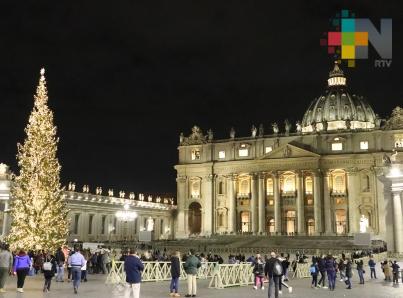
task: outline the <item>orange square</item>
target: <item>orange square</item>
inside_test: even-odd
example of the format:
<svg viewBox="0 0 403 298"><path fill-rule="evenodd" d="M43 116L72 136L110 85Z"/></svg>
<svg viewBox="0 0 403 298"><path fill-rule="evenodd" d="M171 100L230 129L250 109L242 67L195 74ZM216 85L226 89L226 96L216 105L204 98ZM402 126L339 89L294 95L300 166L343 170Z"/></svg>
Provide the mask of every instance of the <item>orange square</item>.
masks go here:
<svg viewBox="0 0 403 298"><path fill-rule="evenodd" d="M368 46L368 32L355 32L355 45L358 46Z"/></svg>

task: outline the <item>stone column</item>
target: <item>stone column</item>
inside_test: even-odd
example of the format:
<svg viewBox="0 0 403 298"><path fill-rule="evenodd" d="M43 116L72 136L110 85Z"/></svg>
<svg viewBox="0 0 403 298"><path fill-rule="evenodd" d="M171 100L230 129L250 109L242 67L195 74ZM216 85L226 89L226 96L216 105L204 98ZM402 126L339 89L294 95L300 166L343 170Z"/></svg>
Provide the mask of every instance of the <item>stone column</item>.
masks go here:
<svg viewBox="0 0 403 298"><path fill-rule="evenodd" d="M322 198L321 193L321 189L322 179L320 171L315 171L313 174L313 188L314 194L313 192L314 198L314 210L315 230L315 234L319 236L322 231L322 207L321 200Z"/></svg>
<svg viewBox="0 0 403 298"><path fill-rule="evenodd" d="M265 225L266 205L265 203L266 199L265 182L265 178L266 178L264 173L260 173L259 178L259 184L258 201L258 205L259 223L258 230L259 234L265 232Z"/></svg>
<svg viewBox="0 0 403 298"><path fill-rule="evenodd" d="M323 178L323 189L324 189L323 193L324 203L324 211L325 229L325 233L328 235L334 234L333 233L332 212L332 209L330 197L330 173L326 172Z"/></svg>
<svg viewBox="0 0 403 298"><path fill-rule="evenodd" d="M4 211L8 211L3 213L3 222L2 233L2 237L5 237L8 233L8 215L9 203L7 199L4 203L5 207L4 206Z"/></svg>
<svg viewBox="0 0 403 298"><path fill-rule="evenodd" d="M258 198L258 175L255 173L251 175L251 204L250 208L251 212L251 231L254 235L255 234L257 230L258 216L257 208Z"/></svg>
<svg viewBox="0 0 403 298"><path fill-rule="evenodd" d="M234 175L229 175L227 178L227 191L228 197L227 195L228 205L228 230L231 234L231 232L236 233L237 231L237 219L236 221L237 215L236 195L235 188L236 176Z"/></svg>
<svg viewBox="0 0 403 298"><path fill-rule="evenodd" d="M177 211L176 226L174 238L187 238L188 236L186 232L187 230L187 223L185 214L188 207L186 204L187 197L186 192L186 185L187 181L188 181L186 176L180 176L176 179L177 183Z"/></svg>
<svg viewBox="0 0 403 298"><path fill-rule="evenodd" d="M393 225L395 248L395 252L402 253L403 251L403 223L402 210L401 195L402 191L400 189L398 190L392 190L393 200Z"/></svg>
<svg viewBox="0 0 403 298"><path fill-rule="evenodd" d="M202 181L202 199L204 203L202 214L202 226L203 232L202 230L203 235L210 235L214 232L213 227L213 220L216 215L216 210L213 206L213 197L214 193L213 189L214 185L214 175L206 175Z"/></svg>
<svg viewBox="0 0 403 298"><path fill-rule="evenodd" d="M305 225L304 204L304 197L303 176L303 172L298 170L297 175L297 226L297 231L299 235L304 235L305 233Z"/></svg>
<svg viewBox="0 0 403 298"><path fill-rule="evenodd" d="M281 234L282 229L281 228L281 216L280 187L278 172L273 175L274 200L274 210L275 228L275 232L279 234Z"/></svg>
<svg viewBox="0 0 403 298"><path fill-rule="evenodd" d="M348 220L349 234L359 233L358 225L359 221L359 216L357 215L358 211L358 201L359 199L357 190L359 190L360 184L358 175L357 168L350 168L347 172L347 176L348 198L348 204L349 208L348 213Z"/></svg>

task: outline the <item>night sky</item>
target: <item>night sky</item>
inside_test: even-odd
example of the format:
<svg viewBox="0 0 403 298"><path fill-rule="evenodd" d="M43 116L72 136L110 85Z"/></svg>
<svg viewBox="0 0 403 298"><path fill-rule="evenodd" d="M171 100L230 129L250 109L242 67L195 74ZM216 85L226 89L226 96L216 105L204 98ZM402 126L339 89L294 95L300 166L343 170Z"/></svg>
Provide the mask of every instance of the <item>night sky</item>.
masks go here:
<svg viewBox="0 0 403 298"><path fill-rule="evenodd" d="M196 124L206 131L212 127L216 138L227 138L230 127L235 126L238 136L250 136L250 126L263 123L268 133L272 122L278 121L282 130L285 117L293 122L302 119L304 112L314 98L324 93L327 77L333 61L326 48L318 45L324 31L330 30L329 19L342 8L351 9L360 17L369 18L377 25L381 17L393 19L393 60L391 68L375 68L373 60L379 58L374 49L370 47L370 59L358 61L356 69L348 69L344 66L351 92L365 96L376 112L386 118L395 106L403 103L402 70L403 8L386 1L354 1L354 5L331 4L327 1L132 1L63 1L63 5L49 6L43 1L30 1L2 1L0 5L0 113L0 161L9 164L16 173L16 143L24 140L24 128L33 105L33 97L42 65L46 68L50 105L54 113L60 139L58 156L62 165L62 182L75 181L80 188L82 184L89 184L93 192L96 186L145 193L176 193L175 171L173 167L177 162L177 148L180 131L189 136L191 127Z"/></svg>

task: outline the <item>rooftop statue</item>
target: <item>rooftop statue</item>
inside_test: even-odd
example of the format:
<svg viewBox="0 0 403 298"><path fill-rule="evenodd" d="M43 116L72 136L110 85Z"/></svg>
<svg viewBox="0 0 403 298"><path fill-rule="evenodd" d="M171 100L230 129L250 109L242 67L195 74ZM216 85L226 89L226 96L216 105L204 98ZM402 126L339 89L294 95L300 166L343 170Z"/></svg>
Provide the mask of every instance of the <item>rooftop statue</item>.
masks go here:
<svg viewBox="0 0 403 298"><path fill-rule="evenodd" d="M256 137L257 133L257 129L253 124L252 126L251 131L251 135L254 139Z"/></svg>
<svg viewBox="0 0 403 298"><path fill-rule="evenodd" d="M264 135L264 128L263 124L260 124L259 127L259 131L258 135L259 137L263 137Z"/></svg>
<svg viewBox="0 0 403 298"><path fill-rule="evenodd" d="M287 118L284 122L286 135L288 135L291 129L291 124L288 120Z"/></svg>
<svg viewBox="0 0 403 298"><path fill-rule="evenodd" d="M235 134L236 134L235 130L232 126L230 132L230 138L233 139L235 138Z"/></svg>
<svg viewBox="0 0 403 298"><path fill-rule="evenodd" d="M276 134L280 133L279 132L278 124L276 122L272 124L273 133Z"/></svg>

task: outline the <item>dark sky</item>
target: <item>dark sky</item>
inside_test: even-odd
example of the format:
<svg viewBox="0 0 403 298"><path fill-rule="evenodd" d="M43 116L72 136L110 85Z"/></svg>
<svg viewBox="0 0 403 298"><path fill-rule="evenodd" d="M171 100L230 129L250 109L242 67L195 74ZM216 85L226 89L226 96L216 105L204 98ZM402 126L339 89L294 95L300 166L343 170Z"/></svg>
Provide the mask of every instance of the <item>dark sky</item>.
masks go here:
<svg viewBox="0 0 403 298"><path fill-rule="evenodd" d="M177 161L178 134L182 131L188 135L192 126L197 123L204 131L212 127L216 137L227 137L230 126L236 127L237 135L249 136L251 124L264 123L267 132L270 123L301 119L311 100L323 93L332 59L319 43L322 33L330 29L329 19L342 8L353 9L359 17L369 17L376 25L381 17L393 19L393 60L391 68L374 68L375 51L370 48L370 59L359 61L355 69L345 69L352 92L364 95L381 116L386 117L395 106L403 103L402 70L403 9L390 1L354 1L354 5L332 4L328 1L146 1L63 1L63 5L49 6L45 1L20 1L1 1L0 8L0 161L9 164L16 173L16 143L24 140L24 128L33 105L33 96L41 67L45 66L51 106L54 112L60 138L59 156L62 167L62 182L76 181L78 185L86 184L135 192L176 193L175 172L173 168Z"/></svg>

